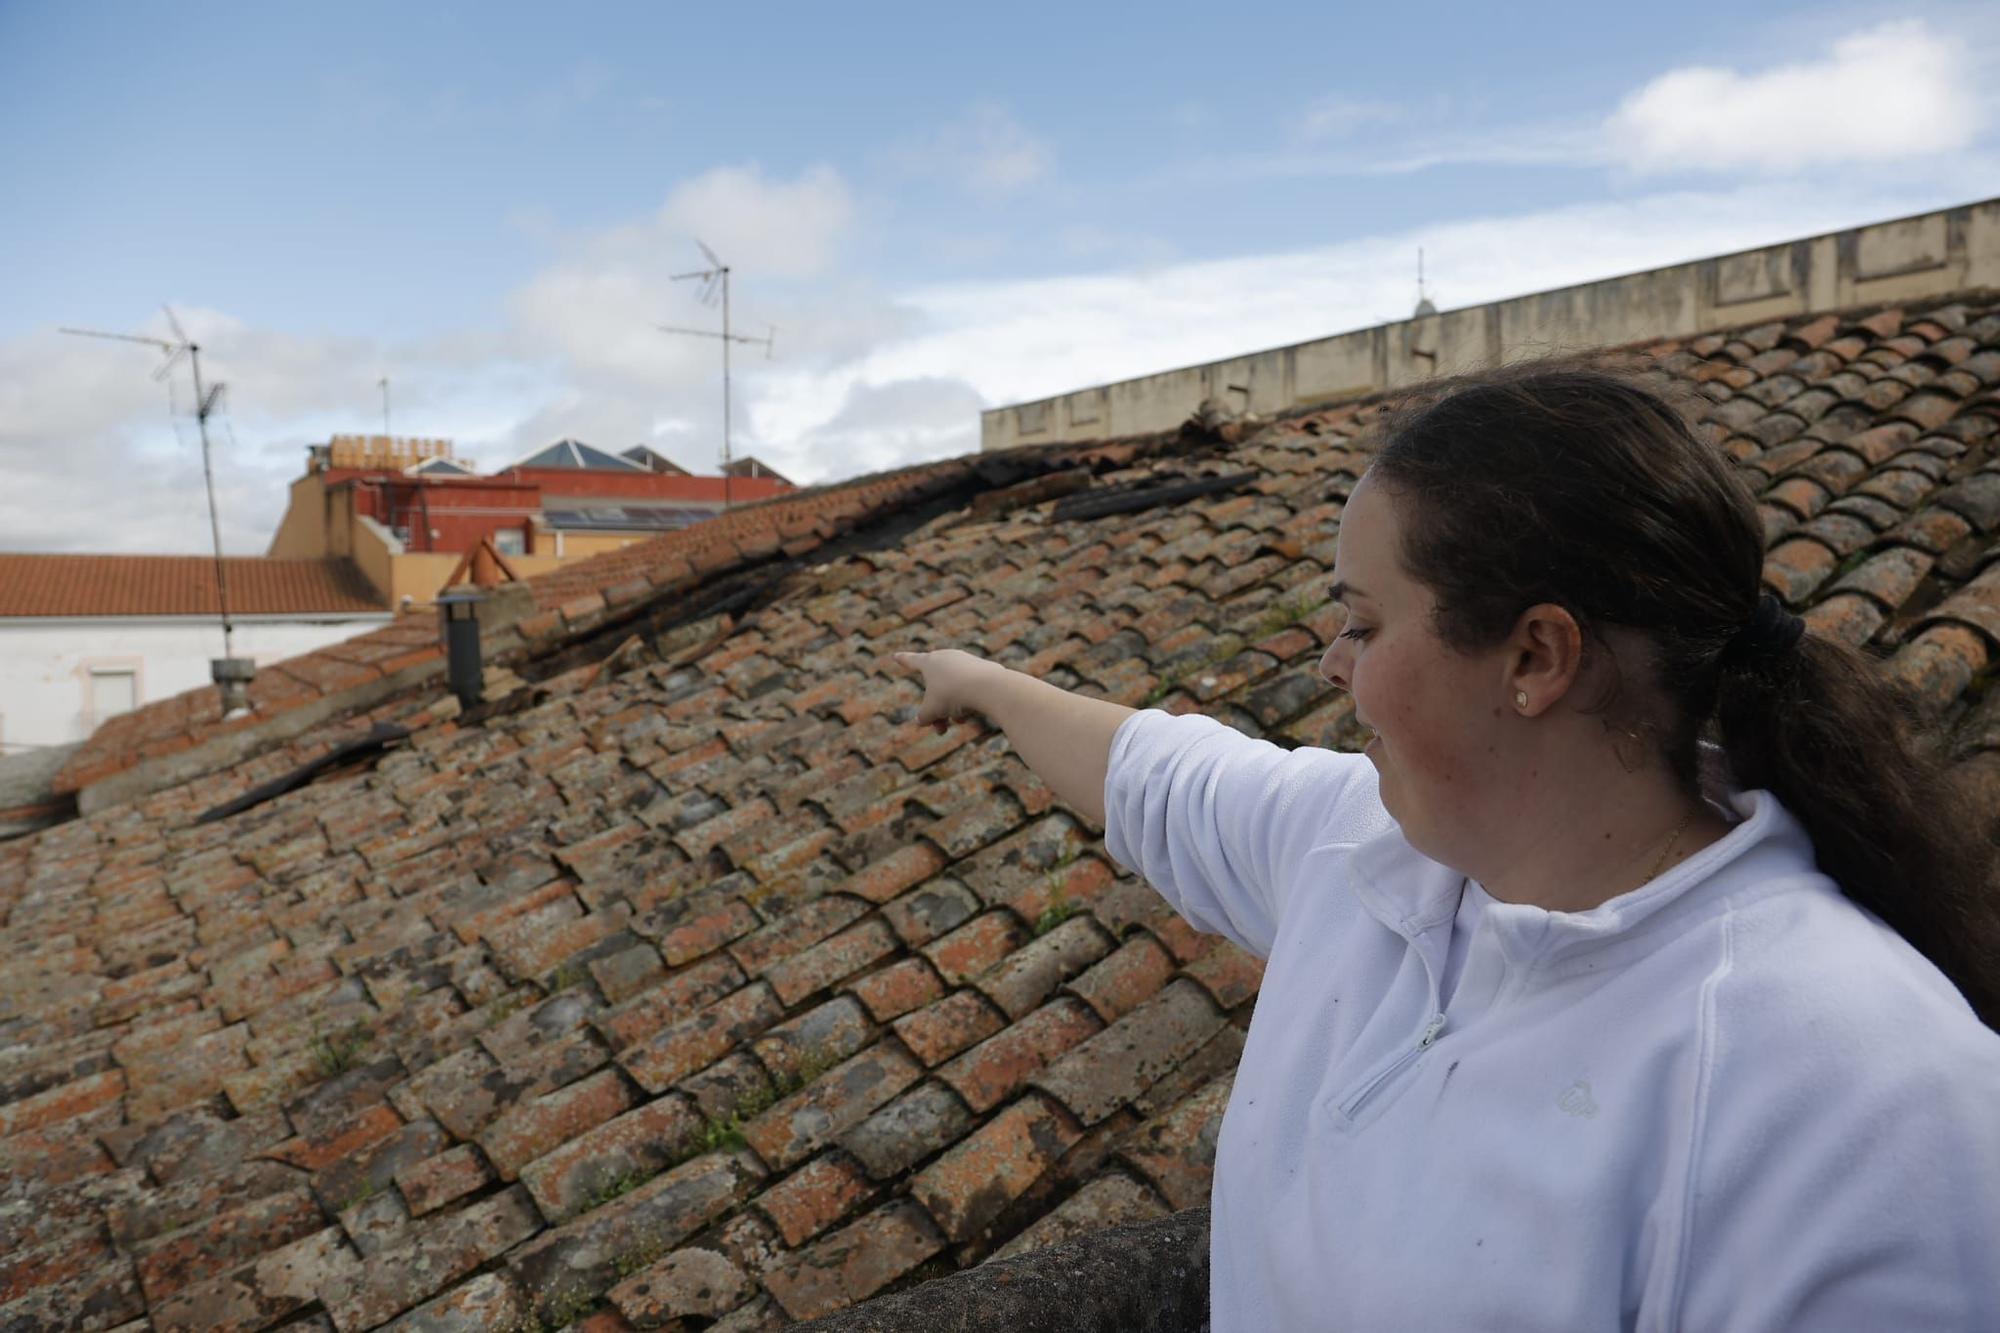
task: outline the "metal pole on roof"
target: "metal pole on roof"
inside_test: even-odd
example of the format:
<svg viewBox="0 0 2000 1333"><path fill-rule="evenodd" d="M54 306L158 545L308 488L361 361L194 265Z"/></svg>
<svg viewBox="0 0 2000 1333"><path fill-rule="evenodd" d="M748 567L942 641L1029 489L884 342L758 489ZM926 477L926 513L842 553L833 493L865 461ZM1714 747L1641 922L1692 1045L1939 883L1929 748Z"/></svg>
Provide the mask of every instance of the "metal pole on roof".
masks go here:
<svg viewBox="0 0 2000 1333"><path fill-rule="evenodd" d="M196 417L202 445L204 475L208 501L215 561L218 598L224 638L224 658L233 658L233 627L230 615L224 562L219 529L219 520L215 498L210 441L207 422L223 391L223 385L218 381L204 394L199 367L199 346L189 341L188 347L197 400Z"/></svg>
<svg viewBox="0 0 2000 1333"><path fill-rule="evenodd" d="M230 616L225 565L222 550L212 468L212 448L206 422L219 406L225 386L219 381L204 386L199 369L199 347L188 335L169 306L162 309L177 340L62 327L60 333L141 343L161 348L167 359L155 372L156 380L167 377L184 353L189 359L195 388L196 416L202 447L204 475L213 544L218 600L224 640L224 657L211 660L212 676L222 693L224 717L237 717L249 711L247 688L254 675L254 663L249 659L237 659L233 651L233 624Z"/></svg>
<svg viewBox="0 0 2000 1333"><path fill-rule="evenodd" d="M723 445L724 513L731 509L733 501L731 463L731 382L730 343L738 342L764 346L769 358L774 347L775 328L763 339L734 334L731 327L730 288L729 283L731 270L713 251L697 238L696 243L710 264L709 268L670 276L671 281L697 280L703 283L700 298L704 304L713 304L719 293L722 315L722 331L718 333L679 326L655 325L663 332L719 339L722 345Z"/></svg>
<svg viewBox="0 0 2000 1333"><path fill-rule="evenodd" d="M730 482L735 479L730 475L730 266L725 263L722 267L722 513L730 512Z"/></svg>
<svg viewBox="0 0 2000 1333"><path fill-rule="evenodd" d="M140 343L157 347L167 354L167 360L155 373L155 379L165 378L183 353L189 357L195 389L196 415L203 451L204 472L216 567L217 589L225 643L225 657L233 657L232 632L213 481L211 449L206 422L217 406L224 391L224 384L216 382L204 388L199 367L199 346L189 338L169 307L164 313L179 341L85 329L61 328L62 333Z"/></svg>

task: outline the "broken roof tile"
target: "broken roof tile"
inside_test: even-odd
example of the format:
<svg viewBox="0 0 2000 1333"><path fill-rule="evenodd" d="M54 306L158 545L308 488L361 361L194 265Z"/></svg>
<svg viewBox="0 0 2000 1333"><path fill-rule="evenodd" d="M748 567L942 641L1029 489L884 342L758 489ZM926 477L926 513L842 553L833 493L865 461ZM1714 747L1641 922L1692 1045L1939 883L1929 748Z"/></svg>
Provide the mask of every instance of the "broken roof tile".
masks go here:
<svg viewBox="0 0 2000 1333"><path fill-rule="evenodd" d="M1898 546L1886 549L1868 557L1854 569L1834 582L1830 591L1862 593L1870 597L1885 610L1893 614L1906 602L1935 563L1935 558L1915 548Z"/></svg>
<svg viewBox="0 0 2000 1333"><path fill-rule="evenodd" d="M394 1175L394 1181L411 1215L417 1217L433 1212L482 1188L495 1179L483 1155L471 1144L461 1144L401 1168Z"/></svg>
<svg viewBox="0 0 2000 1333"><path fill-rule="evenodd" d="M628 1274L675 1247L744 1200L764 1173L747 1153L705 1155L660 1174L615 1199L558 1226L528 1233L532 1238L507 1248L504 1261L543 1319L557 1310L595 1301Z"/></svg>
<svg viewBox="0 0 2000 1333"><path fill-rule="evenodd" d="M1939 708L1961 694L1992 658L1987 642L1977 631L1947 621L1927 627L1909 641L1887 662L1888 673L1929 706Z"/></svg>
<svg viewBox="0 0 2000 1333"><path fill-rule="evenodd" d="M1026 1015L939 1068L936 1076L953 1089L974 1113L983 1113L1017 1092L1027 1078L1080 1042L1096 1033L1103 1025L1085 1005L1064 996Z"/></svg>
<svg viewBox="0 0 2000 1333"><path fill-rule="evenodd" d="M796 1320L813 1319L871 1296L940 1251L946 1242L924 1210L908 1199L891 1202L806 1247L790 1260L764 1275L764 1284L786 1313Z"/></svg>
<svg viewBox="0 0 2000 1333"><path fill-rule="evenodd" d="M607 1294L607 1298L633 1327L657 1327L690 1317L711 1318L726 1314L744 1302L755 1289L748 1275L728 1257L711 1248L691 1247L677 1250L618 1283ZM501 1327L501 1321L492 1321L485 1327Z"/></svg>
<svg viewBox="0 0 2000 1333"><path fill-rule="evenodd" d="M1085 1125L1093 1124L1138 1095L1220 1028L1226 1020L1207 995L1192 982L1176 981L1061 1059L1032 1081L1075 1113Z"/></svg>
<svg viewBox="0 0 2000 1333"><path fill-rule="evenodd" d="M523 1190L516 1186L451 1214L440 1215L398 1247L379 1253L366 1266L335 1275L320 1291L327 1308L340 1328L366 1328L380 1324L431 1297L473 1269L535 1233L542 1221Z"/></svg>
<svg viewBox="0 0 2000 1333"><path fill-rule="evenodd" d="M618 1053L618 1062L644 1090L656 1094L721 1057L746 1039L771 1027L783 1016L783 1008L769 987L761 982L747 985Z"/></svg>
<svg viewBox="0 0 2000 1333"><path fill-rule="evenodd" d="M1121 1151L1121 1156L1176 1209L1198 1206L1207 1202L1223 1112L1229 1099L1231 1079L1227 1076L1214 1080L1164 1114L1145 1124Z"/></svg>
<svg viewBox="0 0 2000 1333"><path fill-rule="evenodd" d="M923 947L922 952L949 985L957 985L984 971L1027 941L1030 934L1012 912L1002 909L985 913L945 936Z"/></svg>
<svg viewBox="0 0 2000 1333"><path fill-rule="evenodd" d="M636 1095L617 1068L606 1068L565 1086L516 1104L483 1130L477 1141L503 1181L515 1180L523 1166L568 1141L624 1113L636 1104Z"/></svg>
<svg viewBox="0 0 2000 1333"><path fill-rule="evenodd" d="M971 1239L991 1224L1007 1204L1022 1194L1081 1137L1081 1130L1063 1108L1032 1093L1013 1104L911 1179L911 1195L931 1214L945 1234L957 1242Z"/></svg>
<svg viewBox="0 0 2000 1333"><path fill-rule="evenodd" d="M677 1161L700 1127L701 1119L682 1098L670 1095L645 1102L574 1137L523 1167L519 1177L545 1216L559 1223L585 1210L591 1202L611 1195L624 1185L652 1176ZM454 1179L465 1179L471 1172L470 1163L456 1169Z"/></svg>
<svg viewBox="0 0 2000 1333"><path fill-rule="evenodd" d="M851 983L849 989L866 1007L871 1017L878 1023L888 1022L932 1001L942 994L943 986L935 970L922 957L907 957Z"/></svg>
<svg viewBox="0 0 2000 1333"><path fill-rule="evenodd" d="M744 1137L766 1163L779 1170L789 1168L863 1119L922 1077L922 1067L892 1041L874 1045L810 1079L804 1088L776 1104L743 1128Z"/></svg>
<svg viewBox="0 0 2000 1333"><path fill-rule="evenodd" d="M934 1066L1005 1027L1004 1017L975 991L965 990L955 992L897 1020L891 1025L898 1038L927 1066Z"/></svg>

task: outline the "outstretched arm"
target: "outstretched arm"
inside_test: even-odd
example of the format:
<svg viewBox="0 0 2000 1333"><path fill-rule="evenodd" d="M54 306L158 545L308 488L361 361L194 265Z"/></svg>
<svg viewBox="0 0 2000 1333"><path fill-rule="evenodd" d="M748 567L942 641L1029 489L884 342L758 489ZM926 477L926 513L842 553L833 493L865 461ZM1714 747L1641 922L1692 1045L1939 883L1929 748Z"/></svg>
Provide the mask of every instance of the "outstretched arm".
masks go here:
<svg viewBox="0 0 2000 1333"><path fill-rule="evenodd" d="M967 714L979 714L1000 728L1026 764L1059 799L1102 828L1105 820L1104 792L1112 740L1120 724L1137 710L1114 703L1084 697L958 649L893 654L897 662L922 673L925 693L916 721L932 724L940 731Z"/></svg>

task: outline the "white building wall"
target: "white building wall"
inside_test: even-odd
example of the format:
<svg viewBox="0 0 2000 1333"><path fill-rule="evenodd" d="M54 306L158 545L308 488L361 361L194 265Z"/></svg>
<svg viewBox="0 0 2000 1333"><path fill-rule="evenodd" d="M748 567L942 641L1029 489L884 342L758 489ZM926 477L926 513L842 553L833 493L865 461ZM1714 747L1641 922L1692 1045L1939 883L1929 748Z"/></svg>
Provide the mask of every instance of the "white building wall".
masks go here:
<svg viewBox="0 0 2000 1333"><path fill-rule="evenodd" d="M132 670L136 706L211 685L210 658L223 656L222 633L214 617L137 617L118 619L0 618L0 755L18 753L25 747L67 744L86 738L104 718L92 706L93 692L102 699L115 693L117 683L97 674ZM234 652L264 666L374 630L392 619L387 614L315 618L238 617L234 621Z"/></svg>

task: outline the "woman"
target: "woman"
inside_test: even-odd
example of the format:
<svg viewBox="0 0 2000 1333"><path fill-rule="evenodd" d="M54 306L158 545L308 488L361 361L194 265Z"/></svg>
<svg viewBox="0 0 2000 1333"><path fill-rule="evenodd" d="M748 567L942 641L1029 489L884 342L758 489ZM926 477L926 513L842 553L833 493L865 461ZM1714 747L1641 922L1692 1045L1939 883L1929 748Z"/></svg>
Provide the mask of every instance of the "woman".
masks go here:
<svg viewBox="0 0 2000 1333"><path fill-rule="evenodd" d="M1363 757L1251 740L1213 721L1086 699L957 651L898 655L925 678L920 723L984 714L1060 797L1103 826L1109 854L1156 886L1187 920L1270 960L1219 1142L1213 1201L1212 1325L1221 1333L1270 1329L2000 1329L2000 1059L1994 913L1987 848L1935 762L1918 749L1894 693L1860 654L1810 635L1760 589L1760 525L1730 463L1652 393L1590 369L1534 368L1447 385L1390 421L1376 462L1349 499L1338 534L1333 589L1348 618L1319 666L1374 733Z"/></svg>

